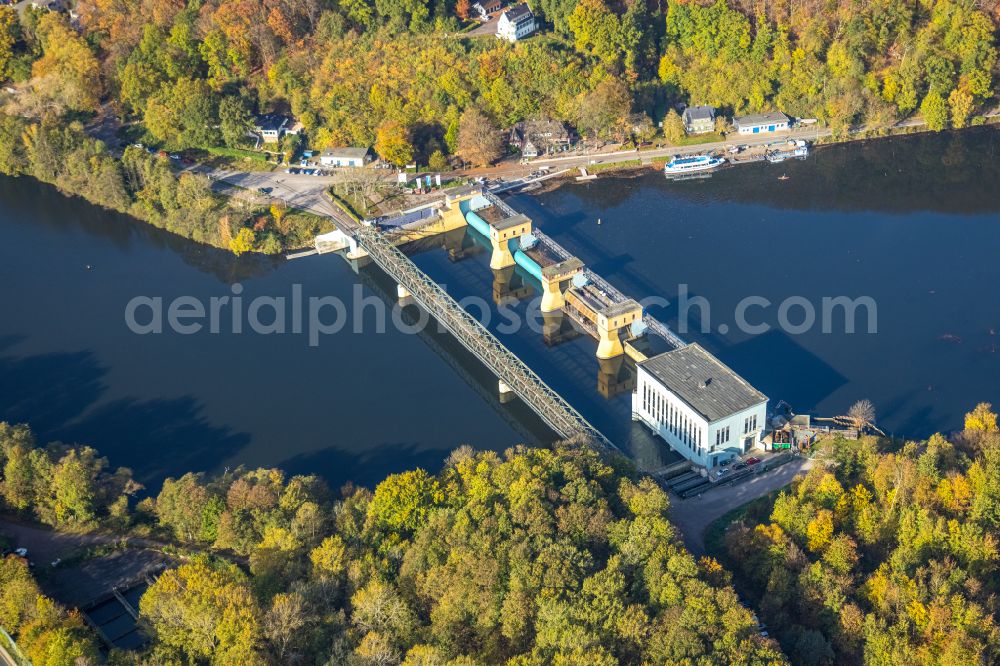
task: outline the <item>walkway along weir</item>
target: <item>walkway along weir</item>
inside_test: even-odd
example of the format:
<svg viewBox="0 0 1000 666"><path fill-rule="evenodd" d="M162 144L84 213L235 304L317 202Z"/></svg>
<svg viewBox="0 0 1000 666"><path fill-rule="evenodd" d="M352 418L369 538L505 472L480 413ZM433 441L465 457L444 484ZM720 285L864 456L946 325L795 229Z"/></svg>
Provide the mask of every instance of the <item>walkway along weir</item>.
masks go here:
<svg viewBox="0 0 1000 666"><path fill-rule="evenodd" d="M459 342L477 356L498 378L500 382L514 392L561 437L584 436L596 445L607 449L618 450L609 440L491 333L476 319L466 311L441 287L420 270L413 262L376 228L366 225L359 225L354 230L356 241L380 267L446 328Z"/></svg>

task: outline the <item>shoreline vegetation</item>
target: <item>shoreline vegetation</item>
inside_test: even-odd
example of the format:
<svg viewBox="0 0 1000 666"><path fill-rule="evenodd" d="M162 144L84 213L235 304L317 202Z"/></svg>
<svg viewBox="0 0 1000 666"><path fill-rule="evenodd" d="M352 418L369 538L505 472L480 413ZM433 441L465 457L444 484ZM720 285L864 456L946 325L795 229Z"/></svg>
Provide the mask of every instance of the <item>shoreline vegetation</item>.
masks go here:
<svg viewBox="0 0 1000 666"><path fill-rule="evenodd" d="M191 472L144 494L127 469L114 470L90 446L38 445L27 427L0 424L0 509L65 532L102 532L173 544L174 561L142 597L139 607L152 642L142 653L111 652L111 664L192 662L224 664L334 663L361 666L407 664L543 666L550 664L662 664L694 660L779 666L787 662L773 641L759 635L753 613L741 606L726 572L711 558L693 559L667 517L667 493L619 456L604 458L583 441L560 442L551 448L514 447L500 453L462 447L452 452L437 475L419 469L389 476L371 490L348 485L334 494L318 476L286 477L279 469L237 469L214 475ZM34 664L97 664L97 639L76 611L66 610L43 594L23 558L0 559L0 582L5 588L0 620Z"/></svg>
<svg viewBox="0 0 1000 666"><path fill-rule="evenodd" d="M723 118L776 110L793 117L813 119L839 137L854 127L888 127L919 115L931 130L967 127L993 105L1000 1L927 0L918 3L884 0L859 6L851 1L752 4L739 0L669 0L659 3L612 0L539 0L531 5L538 33L516 43L464 33L475 24L469 0L385 2L362 0L341 3L220 0L185 5L154 0L74 0L72 13L35 6L0 6L0 104L7 115L0 126L0 173L23 173L198 241L240 252L274 253L301 246L318 221L298 212L265 209L249 200L234 207L212 196L202 179L190 173L171 183L160 166L128 152L119 165L99 145L81 136L86 121L108 142L150 146L164 155L198 150L225 161L262 149L289 162L305 148L371 147L387 164L444 170L458 161L486 166L504 154L509 130L522 120L549 119L565 123L586 141L628 145L648 144L661 136L680 146L688 143L678 111L683 105L712 105ZM258 114L283 114L296 130L267 143L255 127Z"/></svg>
<svg viewBox="0 0 1000 666"><path fill-rule="evenodd" d="M134 146L128 146L120 160L114 157L100 141L87 135L78 121L62 127L52 123L36 123L0 112L0 173L13 177L26 176L53 186L64 196L77 196L94 205L123 214L202 245L229 250L238 256L249 251L270 256L311 246L313 237L330 229L330 222L311 213L289 209L280 202L263 203L249 192L245 198L214 193L207 175L175 172L166 159ZM588 171L614 177L627 177L662 168L669 158L660 157L643 164L641 150L636 158L588 165ZM884 128L851 135L821 137L816 146L834 146L854 142L897 138L932 132L927 126ZM527 192L538 196L574 182L569 175L548 180L541 188ZM349 202L331 192L331 201L351 218L360 219ZM968 130L999 124L1000 119L986 119L984 123L971 124ZM23 145L16 145L19 135Z"/></svg>
<svg viewBox="0 0 1000 666"><path fill-rule="evenodd" d="M917 442L864 436L857 440L830 437L813 445L814 467L786 488L729 514L731 524L710 526L710 556L694 560L668 517L670 497L622 456L603 456L579 439L546 448L513 447L501 453L462 447L452 452L436 475L421 469L390 475L371 490L347 484L336 494L316 475L288 477L278 469L228 469L220 474L190 472L148 490L87 445L37 444L28 426L0 423L0 514L47 525L58 533L97 534L102 546L68 558L65 569L125 548L155 548L168 558L169 565L138 603L150 642L139 652L111 651L109 663L335 663L356 666L440 664L447 666L514 666L715 663L756 665L857 663L992 664L1000 657L1000 541L1000 429L991 406L983 402L966 415L964 431ZM0 558L0 622L34 663L86 666L100 662L97 638L78 612L46 597L37 581L57 569L53 563L31 570L25 557ZM754 612L736 594L754 602Z"/></svg>

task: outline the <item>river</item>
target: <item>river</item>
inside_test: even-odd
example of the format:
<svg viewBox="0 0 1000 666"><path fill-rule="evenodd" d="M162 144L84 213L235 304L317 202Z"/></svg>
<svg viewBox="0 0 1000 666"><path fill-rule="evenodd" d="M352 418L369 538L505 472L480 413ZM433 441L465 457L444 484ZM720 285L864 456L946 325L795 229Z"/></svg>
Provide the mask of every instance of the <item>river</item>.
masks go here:
<svg viewBox="0 0 1000 666"><path fill-rule="evenodd" d="M395 304L394 285L375 269L359 274L334 255L301 259L234 258L67 197L32 180L0 178L0 420L32 423L41 439L91 443L115 465L128 465L147 485L188 470L217 470L238 465L282 467L291 473L319 472L335 486L349 480L371 486L387 474L420 465L435 470L458 444L500 449L517 442L544 443L553 436L519 401L501 403L493 377L446 335L346 330L309 345L307 334L263 335L231 331L137 335L125 323L124 308L135 296L198 299L231 296L236 282L245 301L261 296L288 298L299 284L304 298L334 296L349 304L359 295ZM871 398L885 429L912 437L961 427L962 414L982 399L1000 403L1000 262L1000 175L995 159L1000 147L997 131L982 130L818 148L807 161L731 168L700 181L668 182L656 173L566 185L540 196L516 195L510 202L571 251L634 297L664 296L672 305L654 311L677 329L680 285L711 304L711 327L701 334L692 315L685 338L701 342L773 399L785 399L799 412L842 414L856 398ZM529 330L505 336L505 342L607 434L647 465L666 456L642 429L628 421L628 392L607 399L598 392L599 367L586 337L550 347ZM793 297L815 304L836 296L869 297L877 304L877 333L869 334L863 316L854 335L815 327L801 334L778 328L777 305ZM493 281L485 252L457 262L439 249L416 254L415 261L458 296L490 296ZM773 326L764 334L740 333L733 314L741 299L756 296L774 305L754 309L748 319Z"/></svg>

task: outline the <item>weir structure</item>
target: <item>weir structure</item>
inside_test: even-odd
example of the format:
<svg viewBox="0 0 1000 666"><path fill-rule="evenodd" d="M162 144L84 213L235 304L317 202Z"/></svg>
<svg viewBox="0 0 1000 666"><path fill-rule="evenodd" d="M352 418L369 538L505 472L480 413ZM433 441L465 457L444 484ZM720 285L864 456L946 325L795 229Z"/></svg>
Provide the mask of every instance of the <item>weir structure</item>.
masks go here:
<svg viewBox="0 0 1000 666"><path fill-rule="evenodd" d="M540 307L543 318L543 341L551 346L585 333L597 339L598 391L606 397L635 389L635 367L623 362L626 355L636 362L645 360L648 347L641 344L647 331L656 334L674 348L684 347L685 342L600 276L585 267L581 261L534 227L531 219L511 208L494 194L476 185L451 189L443 199L388 216L362 221L335 215L336 231L316 237L315 252L345 251L347 259L374 262L397 283L397 297L404 303L418 303L497 376L501 403L518 396L550 427L562 437L583 436L605 450L617 448L599 431L405 255L400 246L416 252L425 247L443 247L454 261L484 250L490 253L490 266L493 271L493 297L498 304L509 299L525 299L536 289L541 292ZM574 325L563 325L567 317Z"/></svg>

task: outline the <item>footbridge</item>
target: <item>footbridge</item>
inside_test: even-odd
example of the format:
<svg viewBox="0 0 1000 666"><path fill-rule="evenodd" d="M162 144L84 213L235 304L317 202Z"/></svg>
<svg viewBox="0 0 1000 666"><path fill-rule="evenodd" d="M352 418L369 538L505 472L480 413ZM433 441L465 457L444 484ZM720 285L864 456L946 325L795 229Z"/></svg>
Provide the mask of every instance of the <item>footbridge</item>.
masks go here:
<svg viewBox="0 0 1000 666"><path fill-rule="evenodd" d="M375 227L362 224L353 229L354 238L359 245L377 265L398 283L400 296L411 296L444 326L461 344L478 357L499 378L501 391L513 391L561 437L583 436L604 449L617 449L612 443L522 361L508 349L473 316L465 310L440 286L420 270L394 243Z"/></svg>

